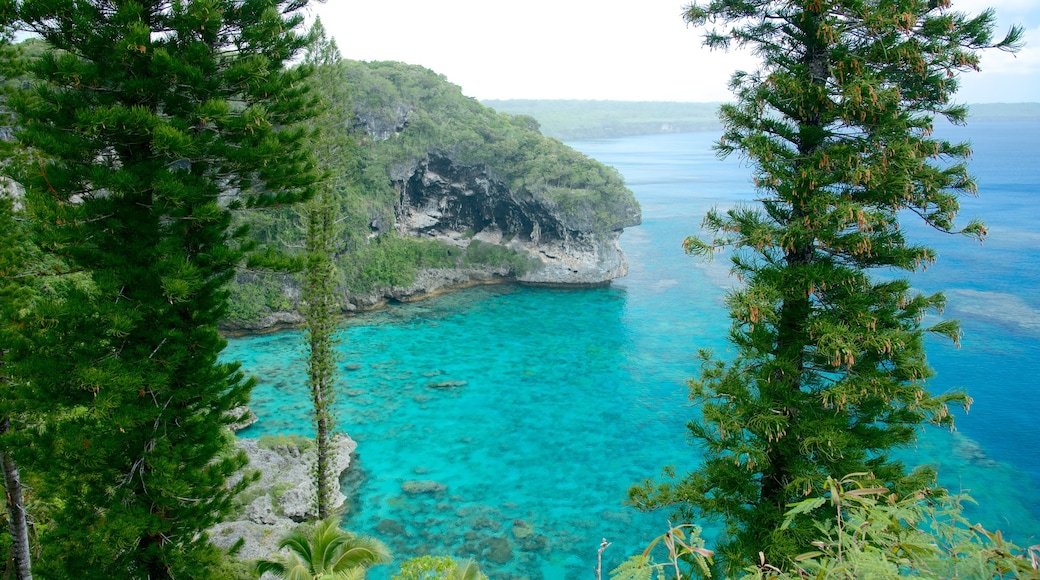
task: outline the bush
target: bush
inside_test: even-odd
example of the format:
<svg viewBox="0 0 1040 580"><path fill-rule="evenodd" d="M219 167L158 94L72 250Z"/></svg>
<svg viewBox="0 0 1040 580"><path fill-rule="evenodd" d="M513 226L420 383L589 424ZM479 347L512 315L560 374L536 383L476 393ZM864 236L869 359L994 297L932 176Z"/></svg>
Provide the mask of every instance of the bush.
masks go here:
<svg viewBox="0 0 1040 580"><path fill-rule="evenodd" d="M463 260L463 264L474 265L482 265L494 267L507 267L515 276L520 276L529 272L541 265L539 261L524 252L474 239L468 244Z"/></svg>
<svg viewBox="0 0 1040 580"><path fill-rule="evenodd" d="M385 234L374 238L371 242L356 253L345 257L349 261L340 265L346 274L346 282L350 291L356 293L367 292L377 288L409 286L414 283L417 268L455 267L458 253L455 248L439 240L407 238L400 238L392 234Z"/></svg>
<svg viewBox="0 0 1040 580"><path fill-rule="evenodd" d="M289 450L296 449L300 454L311 448L315 444L313 439L302 435L290 434L280 434L278 435L265 435L259 438L257 444L260 449L272 451Z"/></svg>
<svg viewBox="0 0 1040 580"><path fill-rule="evenodd" d="M899 580L908 577L937 580L951 578L1040 578L1040 544L1023 549L1004 538L999 531L990 532L978 524L971 524L963 515L962 502L973 500L965 495L951 495L942 489L925 489L902 499L883 487L875 486L866 473L851 474L839 481L828 477L826 494L790 505L783 527L791 526L799 514L822 514L820 510L834 510L837 519L814 517L818 540L812 543L816 550L801 554L790 554L787 562L763 562L745 570L742 580L794 580L802 578ZM650 580L652 575L662 580L669 578L710 577L713 553L703 548L699 527L685 523L656 538L642 555L634 556L611 572L611 580ZM652 548L661 541L669 548L668 556L660 561L653 559Z"/></svg>

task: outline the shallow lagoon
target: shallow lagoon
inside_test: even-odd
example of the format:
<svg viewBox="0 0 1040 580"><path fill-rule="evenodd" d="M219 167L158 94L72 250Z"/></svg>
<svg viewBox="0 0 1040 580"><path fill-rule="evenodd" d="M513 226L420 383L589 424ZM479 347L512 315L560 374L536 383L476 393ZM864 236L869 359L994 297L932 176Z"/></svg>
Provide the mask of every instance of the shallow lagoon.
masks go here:
<svg viewBox="0 0 1040 580"><path fill-rule="evenodd" d="M349 318L343 326L343 373L337 402L339 427L360 442L356 461L345 483L351 494L347 528L386 540L400 560L423 553L476 557L493 576L590 577L601 537L614 543L604 554L607 570L666 529L668 513L643 514L623 506L627 486L658 474L665 464L683 470L697 463L697 450L687 444L684 425L697 414L685 395L685 380L696 373L696 348L725 349L727 322L721 300L729 281L725 259L708 265L683 255L680 245L709 207L750 199L749 170L734 159L718 162L709 148L717 134L697 133L575 142L571 145L620 170L643 206L644 224L626 231L621 240L630 261L630 275L607 288L571 291L497 286L470 290ZM968 415L958 417L958 433L924 430L914 461L937 464L944 485L969 491L980 503L970 516L1009 532L1019 544L1034 544L1040 529L1040 427L1036 423L1038 379L1031 366L1040 358L1040 228L1033 215L1040 184L1040 125L993 123L960 130L975 143L974 169L980 180L980 200L967 200L965 214L986 217L992 234L984 246L908 227L942 249L940 262L913 281L925 291L945 289L952 303L946 315L962 318L966 333L961 350L936 340L929 343L929 358L938 371L933 389L968 388L977 401ZM226 354L261 379L251 403L261 421L242 434L311 433L299 332L233 339ZM428 493L407 494L401 486L410 481L437 482Z"/></svg>

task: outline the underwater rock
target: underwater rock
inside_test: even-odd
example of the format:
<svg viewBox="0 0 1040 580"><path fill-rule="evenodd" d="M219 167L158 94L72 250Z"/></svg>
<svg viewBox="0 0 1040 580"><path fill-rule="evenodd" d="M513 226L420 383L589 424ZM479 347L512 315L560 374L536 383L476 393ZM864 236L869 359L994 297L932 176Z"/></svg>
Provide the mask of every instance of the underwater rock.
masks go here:
<svg viewBox="0 0 1040 580"><path fill-rule="evenodd" d="M464 386L468 384L468 381L462 380L451 380L447 381L439 382L435 383L431 383L427 385L429 388L446 389L454 388Z"/></svg>
<svg viewBox="0 0 1040 580"><path fill-rule="evenodd" d="M486 517L480 517L482 518L475 519L472 525L472 529L489 529L494 532L501 530L501 522L497 520Z"/></svg>
<svg viewBox="0 0 1040 580"><path fill-rule="evenodd" d="M454 552L460 557L472 559L478 559L481 552L480 544L475 541L467 541Z"/></svg>
<svg viewBox="0 0 1040 580"><path fill-rule="evenodd" d="M405 537L409 535L405 527L400 523L395 520L389 519L382 519L376 527L376 530L380 537Z"/></svg>
<svg viewBox="0 0 1040 580"><path fill-rule="evenodd" d="M513 550L509 543L505 538L499 537L493 537L483 541L482 549L483 559L496 564L505 564L512 560L514 556Z"/></svg>
<svg viewBox="0 0 1040 580"><path fill-rule="evenodd" d="M433 480L412 480L402 483L402 491L407 494L411 495L434 494L439 494L444 493L447 489L447 485Z"/></svg>
<svg viewBox="0 0 1040 580"><path fill-rule="evenodd" d="M519 540L520 539L528 538L534 534L534 527L530 524L522 520L518 519L513 521L512 530L513 537Z"/></svg>
<svg viewBox="0 0 1040 580"><path fill-rule="evenodd" d="M959 435L954 438L953 444L956 456L968 463L990 467L996 466L997 462L989 458L982 446L978 442L963 435Z"/></svg>
<svg viewBox="0 0 1040 580"><path fill-rule="evenodd" d="M549 538L541 534L537 534L520 540L520 549L525 552L539 554L547 556L551 553L551 548Z"/></svg>

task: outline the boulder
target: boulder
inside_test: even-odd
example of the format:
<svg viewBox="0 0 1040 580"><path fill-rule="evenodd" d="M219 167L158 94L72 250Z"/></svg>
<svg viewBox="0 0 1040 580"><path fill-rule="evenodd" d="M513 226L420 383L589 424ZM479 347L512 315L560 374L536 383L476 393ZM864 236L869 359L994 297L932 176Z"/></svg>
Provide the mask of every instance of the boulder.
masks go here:
<svg viewBox="0 0 1040 580"><path fill-rule="evenodd" d="M433 480L412 480L406 481L402 484L402 490L405 494L412 495L435 494L443 494L447 489L447 485Z"/></svg>
<svg viewBox="0 0 1040 580"><path fill-rule="evenodd" d="M493 537L487 539L483 544L482 556L489 562L500 565L508 563L515 556L512 547L506 539L501 537Z"/></svg>

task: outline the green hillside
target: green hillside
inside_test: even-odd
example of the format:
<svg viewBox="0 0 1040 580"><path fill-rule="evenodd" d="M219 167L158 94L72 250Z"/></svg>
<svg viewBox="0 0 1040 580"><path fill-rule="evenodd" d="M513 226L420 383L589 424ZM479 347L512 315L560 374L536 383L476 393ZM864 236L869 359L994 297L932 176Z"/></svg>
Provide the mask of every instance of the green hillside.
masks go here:
<svg viewBox="0 0 1040 580"><path fill-rule="evenodd" d="M500 112L518 115L528 115L538 120L543 134L563 140L612 137L645 134L690 132L718 129L719 125L716 114L719 103L655 102L579 100L487 100L482 103Z"/></svg>
<svg viewBox="0 0 1040 580"><path fill-rule="evenodd" d="M504 113L530 116L536 119L545 135L564 140L616 137L634 135L705 131L721 129L716 114L719 103L669 102L642 101L554 100L487 100L482 103ZM972 121L1016 121L1040 119L1040 103L988 103L970 105Z"/></svg>

